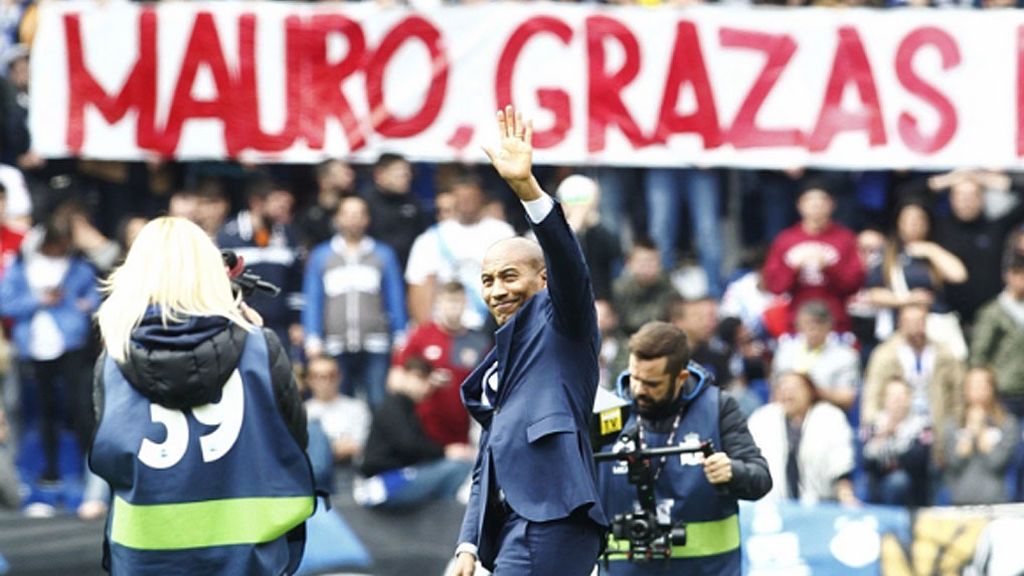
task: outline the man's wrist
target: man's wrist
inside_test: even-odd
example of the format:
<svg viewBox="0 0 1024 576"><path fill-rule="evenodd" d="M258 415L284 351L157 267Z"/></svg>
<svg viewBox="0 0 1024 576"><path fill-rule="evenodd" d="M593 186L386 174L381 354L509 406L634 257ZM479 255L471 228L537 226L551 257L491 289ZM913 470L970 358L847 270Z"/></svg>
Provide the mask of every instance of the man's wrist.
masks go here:
<svg viewBox="0 0 1024 576"><path fill-rule="evenodd" d="M545 195L538 182L532 174L529 178L520 180L506 180L506 182L520 200L525 202L533 200Z"/></svg>
<svg viewBox="0 0 1024 576"><path fill-rule="evenodd" d="M464 542L458 545L455 551L455 556L457 557L463 553L467 553L471 555L475 558L477 557L478 547L472 543Z"/></svg>
<svg viewBox="0 0 1024 576"><path fill-rule="evenodd" d="M521 201L530 221L534 224L538 224L545 219L554 207L554 202L552 198L546 194L535 199L527 201Z"/></svg>

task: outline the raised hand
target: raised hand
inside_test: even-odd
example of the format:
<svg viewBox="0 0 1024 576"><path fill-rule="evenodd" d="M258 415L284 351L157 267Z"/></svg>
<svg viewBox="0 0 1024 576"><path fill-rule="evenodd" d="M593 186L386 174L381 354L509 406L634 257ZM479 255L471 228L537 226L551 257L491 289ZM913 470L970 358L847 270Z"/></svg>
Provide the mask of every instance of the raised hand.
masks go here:
<svg viewBox="0 0 1024 576"><path fill-rule="evenodd" d="M500 139L500 147L483 146L484 151L499 174L510 186L522 200L531 200L537 198L532 171L532 122L524 121L522 113L514 110L512 106L506 106L505 111L497 111L497 120Z"/></svg>

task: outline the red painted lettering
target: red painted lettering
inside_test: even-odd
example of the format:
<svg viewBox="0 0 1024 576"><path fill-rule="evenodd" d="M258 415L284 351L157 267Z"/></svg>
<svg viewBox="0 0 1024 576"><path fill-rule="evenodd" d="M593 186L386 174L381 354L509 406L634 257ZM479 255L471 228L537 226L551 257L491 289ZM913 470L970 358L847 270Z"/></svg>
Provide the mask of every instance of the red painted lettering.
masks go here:
<svg viewBox="0 0 1024 576"><path fill-rule="evenodd" d="M959 49L955 41L947 32L935 27L923 27L913 31L902 41L897 51L895 65L897 76L902 85L911 93L925 101L939 114L939 125L932 134L922 134L916 117L907 112L901 112L898 121L898 132L908 148L920 153L929 154L941 149L951 140L957 129L958 120L955 108L949 99L933 86L922 79L913 69L913 60L918 51L925 46L933 46L938 50L941 57L943 71L959 65L961 58Z"/></svg>
<svg viewBox="0 0 1024 576"><path fill-rule="evenodd" d="M301 119L301 131L309 146L314 149L323 149L326 117L331 116L338 118L347 137L350 150L355 151L365 146L365 136L357 118L341 89L343 81L361 68L366 48L365 38L361 26L341 14L317 14L312 17L309 27L308 48L308 83L304 87L307 95L303 100ZM345 35L348 51L340 61L331 63L327 62L327 38L333 34Z"/></svg>
<svg viewBox="0 0 1024 576"><path fill-rule="evenodd" d="M885 145L886 138L880 102L871 67L859 34L853 26L843 26L838 29L839 40L823 103L814 129L809 140L808 147L811 152L820 152L827 149L837 134L848 131L867 131L871 147ZM842 110L842 98L846 88L851 85L856 89L862 106L859 110Z"/></svg>
<svg viewBox="0 0 1024 576"><path fill-rule="evenodd" d="M664 144L671 135L682 133L695 133L701 135L705 149L716 148L722 144L722 135L718 120L714 98L703 57L696 27L692 22L682 21L677 24L676 40L669 68L656 131L653 140ZM686 84L692 85L696 101L696 110L681 116L677 111L678 101L682 88Z"/></svg>
<svg viewBox="0 0 1024 576"><path fill-rule="evenodd" d="M196 17L172 98L166 128L156 149L165 154L172 154L177 146L184 122L193 118L218 118L223 122L225 133L231 133L233 123L238 120L233 111L233 83L222 51L218 33L212 14L208 12L198 12ZM200 66L205 66L210 70L216 89L216 96L209 100L197 100L192 95L193 88ZM237 154L238 150L229 150L230 155ZM226 138L226 142L231 142L232 138Z"/></svg>
<svg viewBox="0 0 1024 576"><path fill-rule="evenodd" d="M624 24L608 16L597 15L586 18L587 48L589 65L588 86L588 152L599 152L605 148L606 131L610 125L620 128L631 144L637 148L643 147L647 140L622 101L621 90L635 79L640 69L640 55L637 39ZM625 60L621 68L613 73L606 71L605 39L613 39L621 45L625 54Z"/></svg>
<svg viewBox="0 0 1024 576"><path fill-rule="evenodd" d="M285 150L293 144L298 135L301 109L303 61L301 47L295 45L303 30L300 19L293 15L285 20L287 77L285 102L286 106L285 124L277 134L265 133L260 125L258 76L256 54L256 15L244 13L239 20L239 34L238 45L239 63L238 84L235 91L236 114L244 114L244 118L234 123L235 128L228 133L227 146L229 150L255 149L264 152L277 152Z"/></svg>
<svg viewBox="0 0 1024 576"><path fill-rule="evenodd" d="M737 149L764 147L802 146L806 135L798 128L761 129L756 124L757 114L795 52L797 44L790 34L774 34L730 28L722 28L719 34L722 47L760 51L766 55L765 64L741 105L731 126L728 131L727 139Z"/></svg>
<svg viewBox="0 0 1024 576"><path fill-rule="evenodd" d="M79 14L66 14L63 19L67 53L69 82L66 143L73 155L80 152L86 136L85 131L84 113L87 106L94 106L108 123L115 123L122 119L130 109L137 113L137 142L140 147L151 147L157 138L154 120L156 101L156 79L158 60L156 56L157 30L157 16L153 8L142 10L139 20L139 55L121 90L114 95L107 94L84 64Z"/></svg>
<svg viewBox="0 0 1024 576"><path fill-rule="evenodd" d="M572 37L572 29L562 21L552 17L539 16L529 18L514 31L499 58L495 83L496 99L499 109L513 103L513 92L515 64L525 44L536 34L547 33L554 35L564 44L568 44ZM538 149L553 147L562 142L572 124L570 98L566 90L551 88L542 88L537 90L537 99L542 108L551 112L554 118L554 124L550 129L534 131L533 144Z"/></svg>
<svg viewBox="0 0 1024 576"><path fill-rule="evenodd" d="M446 92L449 66L440 31L421 16L410 16L394 27L383 39L380 45L369 60L366 71L367 97L376 132L387 137L397 138L413 136L425 130L439 116ZM418 111L408 118L400 119L387 109L384 99L383 85L386 68L392 57L405 42L416 38L428 48L431 65L431 81L423 104Z"/></svg>

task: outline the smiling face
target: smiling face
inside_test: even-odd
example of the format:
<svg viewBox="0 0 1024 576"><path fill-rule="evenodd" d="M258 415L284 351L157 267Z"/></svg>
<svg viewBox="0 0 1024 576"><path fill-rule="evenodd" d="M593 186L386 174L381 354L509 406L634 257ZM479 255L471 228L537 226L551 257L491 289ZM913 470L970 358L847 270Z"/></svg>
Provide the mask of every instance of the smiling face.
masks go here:
<svg viewBox="0 0 1024 576"><path fill-rule="evenodd" d="M544 267L543 254L537 243L521 238L512 238L495 243L488 251L483 261L481 275L482 297L499 326L504 325L528 299L546 287L546 271Z"/></svg>

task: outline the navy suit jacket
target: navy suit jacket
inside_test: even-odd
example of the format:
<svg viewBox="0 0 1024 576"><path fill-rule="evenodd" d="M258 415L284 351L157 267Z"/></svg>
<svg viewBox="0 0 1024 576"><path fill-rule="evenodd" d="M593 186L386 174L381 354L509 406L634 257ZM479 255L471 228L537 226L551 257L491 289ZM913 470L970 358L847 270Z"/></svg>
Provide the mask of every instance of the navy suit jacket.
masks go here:
<svg viewBox="0 0 1024 576"><path fill-rule="evenodd" d="M582 507L596 524L608 526L596 489L595 470L588 428L598 383L598 358L600 340L589 273L580 248L557 202L542 222L531 225L544 252L548 287L531 297L496 333L496 346L461 386L462 400L471 414L482 426L479 455L473 473L472 489L459 540L477 545L480 562L490 568L496 555L500 516L494 513L500 488L509 506L520 516L535 523L568 517L575 510ZM493 407L480 402L485 379L499 378Z"/></svg>

